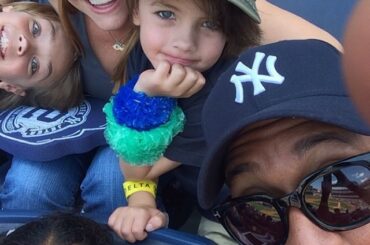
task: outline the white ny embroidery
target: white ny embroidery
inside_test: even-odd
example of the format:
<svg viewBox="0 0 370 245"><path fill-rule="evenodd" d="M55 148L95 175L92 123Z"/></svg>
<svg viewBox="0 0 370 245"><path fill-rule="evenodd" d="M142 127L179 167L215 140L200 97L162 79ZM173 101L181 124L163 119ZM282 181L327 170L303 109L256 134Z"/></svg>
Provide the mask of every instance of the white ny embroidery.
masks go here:
<svg viewBox="0 0 370 245"><path fill-rule="evenodd" d="M252 68L252 70L241 62L237 64L235 71L238 72L244 73L244 75L236 75L234 74L229 81L235 85L236 93L235 102L240 103L244 103L244 93L242 83L247 82L252 82L254 90L254 94L255 96L265 91L266 90L262 83L262 82L266 83L277 84L282 84L285 78L279 74L276 70L275 65L277 58L276 56L269 55L266 60L266 67L269 75L264 75L258 74L260 66L262 61L266 55L260 52L256 52L255 57Z"/></svg>

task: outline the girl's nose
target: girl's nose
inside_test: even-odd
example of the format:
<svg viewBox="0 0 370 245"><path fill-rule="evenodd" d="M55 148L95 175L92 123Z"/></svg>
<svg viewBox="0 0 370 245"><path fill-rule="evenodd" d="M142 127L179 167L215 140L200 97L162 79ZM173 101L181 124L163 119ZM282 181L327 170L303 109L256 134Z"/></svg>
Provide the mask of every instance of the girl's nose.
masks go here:
<svg viewBox="0 0 370 245"><path fill-rule="evenodd" d="M18 36L17 45L17 54L21 56L22 55L26 53L29 47L29 43L27 39L26 39L24 35L22 35L22 34Z"/></svg>
<svg viewBox="0 0 370 245"><path fill-rule="evenodd" d="M195 49L196 45L196 34L192 27L186 27L179 28L179 31L178 31L173 39L173 46L176 48L185 52L191 51Z"/></svg>

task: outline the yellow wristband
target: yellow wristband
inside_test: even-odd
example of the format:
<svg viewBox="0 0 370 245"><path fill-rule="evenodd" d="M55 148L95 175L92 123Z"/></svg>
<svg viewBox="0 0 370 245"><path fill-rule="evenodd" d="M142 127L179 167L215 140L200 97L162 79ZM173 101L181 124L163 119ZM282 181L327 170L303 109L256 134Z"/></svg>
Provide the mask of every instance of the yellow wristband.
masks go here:
<svg viewBox="0 0 370 245"><path fill-rule="evenodd" d="M155 182L148 180L140 180L138 181L125 181L123 184L123 188L125 195L126 199L128 199L132 194L137 192L142 191L148 192L153 195L154 198L156 198L157 185Z"/></svg>

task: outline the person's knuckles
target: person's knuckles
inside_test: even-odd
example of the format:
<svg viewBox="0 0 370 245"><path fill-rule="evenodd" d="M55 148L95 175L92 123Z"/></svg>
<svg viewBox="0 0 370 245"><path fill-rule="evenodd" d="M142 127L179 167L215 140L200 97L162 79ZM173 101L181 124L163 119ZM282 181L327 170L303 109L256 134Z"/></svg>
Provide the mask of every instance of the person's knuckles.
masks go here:
<svg viewBox="0 0 370 245"><path fill-rule="evenodd" d="M165 72L169 72L169 71L171 68L171 66L169 62L165 61L160 61L158 66L157 70L160 70Z"/></svg>
<svg viewBox="0 0 370 245"><path fill-rule="evenodd" d="M150 81L157 80L162 80L166 79L169 75L170 74L169 70L163 69L158 69L160 70L155 70L155 72L151 74L146 74L148 75L148 79L152 80Z"/></svg>
<svg viewBox="0 0 370 245"><path fill-rule="evenodd" d="M130 241L134 241L135 239L135 238L131 230L131 227L127 226L129 225L124 225L120 228L119 232L123 238Z"/></svg>
<svg viewBox="0 0 370 245"><path fill-rule="evenodd" d="M179 80L181 81L185 78L186 74L186 71L184 67L180 65L176 64L174 64L171 70L171 76L177 79L174 80L179 81Z"/></svg>
<svg viewBox="0 0 370 245"><path fill-rule="evenodd" d="M183 83L185 84L186 88L190 89L191 87L196 86L197 82L197 77L193 75L189 75L191 76L188 76L186 80L185 79Z"/></svg>
<svg viewBox="0 0 370 245"><path fill-rule="evenodd" d="M126 227L122 227L121 233L125 238L127 240L130 242L134 242L138 240L140 240L141 237L143 237L143 227L139 227L141 226L137 224L137 220L132 220L132 221L130 224L124 225Z"/></svg>
<svg viewBox="0 0 370 245"><path fill-rule="evenodd" d="M147 237L147 233L145 232L141 232L143 233L139 233L138 235L135 235L135 239L138 241L142 241L143 240Z"/></svg>
<svg viewBox="0 0 370 245"><path fill-rule="evenodd" d="M159 228L159 227L163 226L166 222L166 217L167 217L164 213L160 212L156 212L158 213L153 214L151 219L149 221L153 227Z"/></svg>
<svg viewBox="0 0 370 245"><path fill-rule="evenodd" d="M108 226L112 227L112 225L113 227L116 221L116 216L111 215L109 218L107 224L108 222Z"/></svg>
<svg viewBox="0 0 370 245"><path fill-rule="evenodd" d="M204 86L206 82L206 80L203 75L199 75L201 76L198 76L198 83L202 86Z"/></svg>
<svg viewBox="0 0 370 245"><path fill-rule="evenodd" d="M191 68L187 68L186 71L186 76L189 81L191 81L196 82L199 78L199 73L198 73L192 69Z"/></svg>
<svg viewBox="0 0 370 245"><path fill-rule="evenodd" d="M146 230L145 232L144 227L135 227L134 229L133 227L132 233L136 240L141 240L145 239L146 235Z"/></svg>
<svg viewBox="0 0 370 245"><path fill-rule="evenodd" d="M108 221L108 225L112 227L118 227L119 229L120 225L125 218L124 213L120 212L117 212L111 216Z"/></svg>
<svg viewBox="0 0 370 245"><path fill-rule="evenodd" d="M123 235L121 238L131 243L137 242L136 241L136 240L134 236L132 235Z"/></svg>
<svg viewBox="0 0 370 245"><path fill-rule="evenodd" d="M176 90L171 92L172 96L176 98L182 97L186 94L185 93L184 89L178 89Z"/></svg>

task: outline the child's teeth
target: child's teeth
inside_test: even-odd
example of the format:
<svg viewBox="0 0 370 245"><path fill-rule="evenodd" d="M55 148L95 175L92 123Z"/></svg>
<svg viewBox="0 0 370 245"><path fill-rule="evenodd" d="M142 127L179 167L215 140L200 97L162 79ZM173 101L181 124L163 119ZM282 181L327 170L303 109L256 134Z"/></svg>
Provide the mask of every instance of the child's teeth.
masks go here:
<svg viewBox="0 0 370 245"><path fill-rule="evenodd" d="M8 46L9 40L6 33L3 30L1 33L0 43L2 51L3 50L7 48Z"/></svg>
<svg viewBox="0 0 370 245"><path fill-rule="evenodd" d="M9 40L5 31L4 33L4 30L1 30L0 33L0 49L1 57L4 59L7 47L8 47Z"/></svg>

